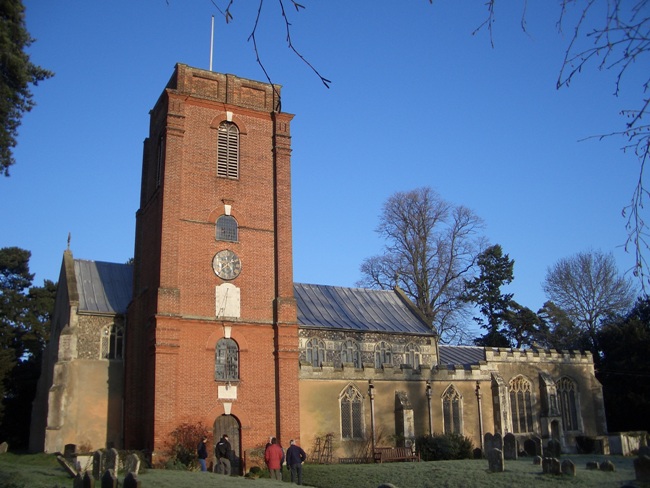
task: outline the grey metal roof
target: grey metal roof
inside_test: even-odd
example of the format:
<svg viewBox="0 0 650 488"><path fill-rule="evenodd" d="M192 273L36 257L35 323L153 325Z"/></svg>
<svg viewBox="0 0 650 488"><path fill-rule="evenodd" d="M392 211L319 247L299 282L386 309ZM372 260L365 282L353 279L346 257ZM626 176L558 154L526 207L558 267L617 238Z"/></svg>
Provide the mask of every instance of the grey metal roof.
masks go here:
<svg viewBox="0 0 650 488"><path fill-rule="evenodd" d="M440 365L463 365L478 364L479 361L485 361L485 350L483 347L475 346L463 346L439 345Z"/></svg>
<svg viewBox="0 0 650 488"><path fill-rule="evenodd" d="M381 332L431 335L436 334L404 302L395 291L354 288L294 283L294 294L297 302L298 314L298 322L301 327L314 327L371 332Z"/></svg>
<svg viewBox="0 0 650 488"><path fill-rule="evenodd" d="M74 259L75 274L79 296L79 311L85 311L116 314L124 314L131 299L132 291L132 265Z"/></svg>

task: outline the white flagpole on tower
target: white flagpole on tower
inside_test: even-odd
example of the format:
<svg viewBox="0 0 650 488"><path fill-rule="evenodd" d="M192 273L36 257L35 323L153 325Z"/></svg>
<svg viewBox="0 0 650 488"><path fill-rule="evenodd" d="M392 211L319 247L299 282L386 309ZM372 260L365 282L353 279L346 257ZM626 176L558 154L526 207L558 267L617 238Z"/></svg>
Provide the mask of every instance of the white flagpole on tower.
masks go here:
<svg viewBox="0 0 650 488"><path fill-rule="evenodd" d="M210 53L209 70L212 71L213 67L213 52L214 32L214 15L212 15L211 20L211 28L210 49Z"/></svg>

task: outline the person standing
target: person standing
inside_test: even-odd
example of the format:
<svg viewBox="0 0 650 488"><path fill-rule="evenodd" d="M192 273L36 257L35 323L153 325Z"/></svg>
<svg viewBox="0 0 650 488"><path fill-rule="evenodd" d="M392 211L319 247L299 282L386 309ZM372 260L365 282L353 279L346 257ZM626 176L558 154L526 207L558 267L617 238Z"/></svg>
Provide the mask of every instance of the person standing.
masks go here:
<svg viewBox="0 0 650 488"><path fill-rule="evenodd" d="M287 450L286 455L286 462L291 474L291 482L302 486L302 464L306 459L306 453L301 447L297 445L292 438L290 441L290 446Z"/></svg>
<svg viewBox="0 0 650 488"><path fill-rule="evenodd" d="M215 447L215 455L217 459L217 473L221 474L230 475L231 473L231 460L230 462L231 446L227 434L223 434L223 435Z"/></svg>
<svg viewBox="0 0 650 488"><path fill-rule="evenodd" d="M207 445L206 447L207 437L203 436L197 448L197 454L200 467L202 472L207 472L206 460L208 456Z"/></svg>
<svg viewBox="0 0 650 488"><path fill-rule="evenodd" d="M270 472L271 479L279 480L282 481L282 464L284 461L284 452L282 448L278 443L276 438L274 436L271 440L271 445L266 448L265 455L265 461Z"/></svg>

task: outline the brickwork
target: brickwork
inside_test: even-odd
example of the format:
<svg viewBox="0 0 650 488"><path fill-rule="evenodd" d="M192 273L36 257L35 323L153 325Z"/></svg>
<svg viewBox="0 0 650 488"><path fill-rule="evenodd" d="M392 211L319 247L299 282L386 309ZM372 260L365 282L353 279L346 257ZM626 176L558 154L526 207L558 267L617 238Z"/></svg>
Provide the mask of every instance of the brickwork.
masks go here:
<svg viewBox="0 0 650 488"><path fill-rule="evenodd" d="M290 165L290 114L274 114L280 87L179 65L151 114L150 134L144 146L141 207L137 214L134 283L134 299L129 310L128 355L126 381L125 446L163 451L171 431L183 422L200 420L209 426L228 409L240 424L242 450L264 444L270 435L288 439L299 436L298 387L298 338L295 300L293 294ZM225 282L214 273L211 259L224 248L236 252L241 262L241 273L230 282L240 290L240 316L230 322L216 317L215 288ZM217 177L217 127L225 121L234 122L239 129L239 179ZM226 335L226 327L240 349L239 381L228 384L214 380L216 343ZM239 226L238 242L216 240L215 220L226 212L226 202ZM228 386L228 393L222 399L220 389ZM164 149L162 164L159 150ZM162 168L162 179L156 176Z"/></svg>

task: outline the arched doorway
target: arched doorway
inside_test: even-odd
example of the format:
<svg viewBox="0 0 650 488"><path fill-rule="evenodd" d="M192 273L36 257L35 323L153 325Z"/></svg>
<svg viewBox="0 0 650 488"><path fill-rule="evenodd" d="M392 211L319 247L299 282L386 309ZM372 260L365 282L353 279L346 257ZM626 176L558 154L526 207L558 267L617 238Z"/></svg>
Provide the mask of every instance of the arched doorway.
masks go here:
<svg viewBox="0 0 650 488"><path fill-rule="evenodd" d="M231 415L221 415L215 419L213 432L213 436L215 445L221 437L225 434L227 435L233 452L231 460L232 474L241 475L242 473L241 452L240 431L241 432L240 424L237 418Z"/></svg>

